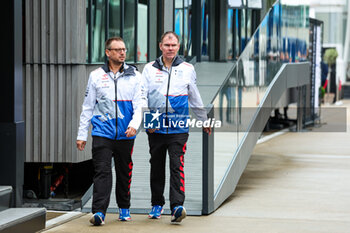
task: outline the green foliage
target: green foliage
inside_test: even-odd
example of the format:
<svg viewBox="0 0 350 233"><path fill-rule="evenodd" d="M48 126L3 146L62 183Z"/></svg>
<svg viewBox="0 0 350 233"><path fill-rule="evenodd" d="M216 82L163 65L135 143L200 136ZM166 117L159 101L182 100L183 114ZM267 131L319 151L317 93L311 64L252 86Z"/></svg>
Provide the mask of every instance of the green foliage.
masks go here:
<svg viewBox="0 0 350 233"><path fill-rule="evenodd" d="M323 59L324 59L325 63L329 65L330 66L334 64L335 64L338 54L336 49L327 49L325 52Z"/></svg>
<svg viewBox="0 0 350 233"><path fill-rule="evenodd" d="M326 92L324 87L321 86L320 89L319 94L321 98L323 98Z"/></svg>

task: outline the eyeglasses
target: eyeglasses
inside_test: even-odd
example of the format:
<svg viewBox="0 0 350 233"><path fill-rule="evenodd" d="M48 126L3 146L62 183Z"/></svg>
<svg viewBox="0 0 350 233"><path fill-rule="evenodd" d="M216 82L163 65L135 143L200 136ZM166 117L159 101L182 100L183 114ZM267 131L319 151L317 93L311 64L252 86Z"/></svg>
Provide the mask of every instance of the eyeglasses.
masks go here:
<svg viewBox="0 0 350 233"><path fill-rule="evenodd" d="M111 48L107 50L113 50L117 52L118 53L123 52L127 52L127 49L125 48Z"/></svg>
<svg viewBox="0 0 350 233"><path fill-rule="evenodd" d="M170 47L175 48L179 45L177 44L163 44L163 46L167 48L172 48Z"/></svg>

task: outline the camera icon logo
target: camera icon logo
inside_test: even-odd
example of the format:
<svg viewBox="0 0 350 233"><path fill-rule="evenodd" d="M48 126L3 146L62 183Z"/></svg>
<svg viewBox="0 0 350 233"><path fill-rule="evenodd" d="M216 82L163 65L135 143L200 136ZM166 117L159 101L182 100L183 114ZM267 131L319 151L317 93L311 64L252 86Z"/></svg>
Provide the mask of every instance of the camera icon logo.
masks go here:
<svg viewBox="0 0 350 233"><path fill-rule="evenodd" d="M149 112L144 112L144 128L147 129L159 129L160 127L160 121L159 116L162 114L158 112L160 111L158 109L155 113Z"/></svg>

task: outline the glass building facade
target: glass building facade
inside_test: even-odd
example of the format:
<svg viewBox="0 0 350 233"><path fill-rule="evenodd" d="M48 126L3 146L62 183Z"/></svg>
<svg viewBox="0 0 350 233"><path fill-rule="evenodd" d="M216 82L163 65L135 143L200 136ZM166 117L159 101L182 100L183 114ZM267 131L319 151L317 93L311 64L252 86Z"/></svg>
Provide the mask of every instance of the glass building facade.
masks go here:
<svg viewBox="0 0 350 233"><path fill-rule="evenodd" d="M149 7L149 0L86 0L86 9L87 13L86 28L86 41L87 49L86 58L88 63L100 63L105 61L105 52L104 44L107 38L118 36L122 37L128 50L127 54L126 61L133 63L149 61L147 50L148 42L148 27L149 15L148 11Z"/></svg>
<svg viewBox="0 0 350 233"><path fill-rule="evenodd" d="M164 13L165 2L161 1L141 0L86 0L86 63L100 63L105 61L104 44L107 38L120 35L124 40L128 51L126 61L132 63L144 63L154 59L159 54L158 41L163 31L173 30L180 36L180 47L179 54L187 58L197 57L197 62L202 59L214 61L231 60L236 60L250 41L261 20L262 8L262 1L256 0L230 0L224 1L202 0L197 1L187 0L172 0L173 11L172 28L164 29L164 22L169 16ZM295 41L291 40L283 42L283 49L291 49L288 44L298 44L297 48L306 46L300 45L301 41ZM273 37L268 44L268 50L275 43ZM220 25L224 19L225 27ZM271 35L275 33L268 30Z"/></svg>
<svg viewBox="0 0 350 233"><path fill-rule="evenodd" d="M192 46L191 33L191 23L192 9L192 5L189 0L175 0L174 17L174 30L177 35L179 35L180 39L180 47L179 54L185 56L191 56L192 54L192 49L191 44Z"/></svg>
<svg viewBox="0 0 350 233"><path fill-rule="evenodd" d="M241 53L243 51L255 30L258 26L260 22L260 17L261 1L233 1L231 2L229 1L227 12L227 35L226 52L227 60L236 60Z"/></svg>

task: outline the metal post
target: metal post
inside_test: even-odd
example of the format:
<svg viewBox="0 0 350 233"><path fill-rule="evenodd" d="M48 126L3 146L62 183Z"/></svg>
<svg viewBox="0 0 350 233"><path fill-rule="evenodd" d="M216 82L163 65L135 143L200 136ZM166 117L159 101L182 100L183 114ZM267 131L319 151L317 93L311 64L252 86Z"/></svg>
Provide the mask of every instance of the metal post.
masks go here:
<svg viewBox="0 0 350 233"><path fill-rule="evenodd" d="M105 20L104 18L105 22L104 22L105 24L105 42L109 37L109 0L106 0L105 3ZM104 57L105 63L107 62L107 59L108 61L106 54Z"/></svg>
<svg viewBox="0 0 350 233"><path fill-rule="evenodd" d="M138 61L137 57L138 55L137 47L138 43L138 35L139 37L138 32L138 0L134 0L134 5L135 3L134 10L135 14L134 21L134 36L135 34L134 41L134 62L137 63Z"/></svg>
<svg viewBox="0 0 350 233"><path fill-rule="evenodd" d="M125 5L124 0L120 0L120 37L123 38L124 36L124 18L125 18L124 16L125 12L124 3Z"/></svg>
<svg viewBox="0 0 350 233"><path fill-rule="evenodd" d="M92 63L92 31L92 27L93 23L92 18L92 0L89 0L88 3L88 63Z"/></svg>
<svg viewBox="0 0 350 233"><path fill-rule="evenodd" d="M298 94L297 111L297 132L301 132L303 128L304 114L305 106L304 101L305 103L305 89L306 85L297 87Z"/></svg>
<svg viewBox="0 0 350 233"><path fill-rule="evenodd" d="M202 214L209 214L214 211L214 127L211 135L209 136L207 133L203 132L203 138L202 149L203 153L202 162L202 198ZM214 114L214 109L212 105L208 115L209 118L213 118Z"/></svg>

